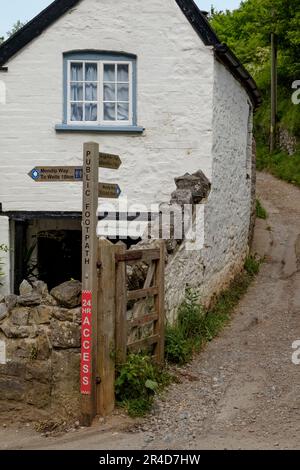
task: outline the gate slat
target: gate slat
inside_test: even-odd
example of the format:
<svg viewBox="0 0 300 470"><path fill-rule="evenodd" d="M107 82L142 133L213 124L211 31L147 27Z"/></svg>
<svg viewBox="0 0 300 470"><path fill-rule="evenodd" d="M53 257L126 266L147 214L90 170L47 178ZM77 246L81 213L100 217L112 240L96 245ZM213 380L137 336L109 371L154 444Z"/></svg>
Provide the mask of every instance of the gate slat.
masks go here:
<svg viewBox="0 0 300 470"><path fill-rule="evenodd" d="M122 364L126 362L127 346L127 296L126 273L126 264L121 262L116 264L116 358L117 364ZM115 246L116 255L123 255L126 251L126 245L122 242L118 242Z"/></svg>
<svg viewBox="0 0 300 470"><path fill-rule="evenodd" d="M159 339L159 335L153 335L155 336L148 337L138 341L128 344L128 350L131 352L135 352L143 349L154 344L158 343Z"/></svg>
<svg viewBox="0 0 300 470"><path fill-rule="evenodd" d="M127 323L129 328L133 328L138 326L142 326L148 323L159 320L158 319L158 314L150 314L143 317L140 317L132 320L128 320L128 322Z"/></svg>
<svg viewBox="0 0 300 470"><path fill-rule="evenodd" d="M157 295L159 291L158 287L154 286L156 287L152 287L145 289L141 289L133 291L129 291L127 295L127 299L130 300L135 300L139 299L153 296Z"/></svg>

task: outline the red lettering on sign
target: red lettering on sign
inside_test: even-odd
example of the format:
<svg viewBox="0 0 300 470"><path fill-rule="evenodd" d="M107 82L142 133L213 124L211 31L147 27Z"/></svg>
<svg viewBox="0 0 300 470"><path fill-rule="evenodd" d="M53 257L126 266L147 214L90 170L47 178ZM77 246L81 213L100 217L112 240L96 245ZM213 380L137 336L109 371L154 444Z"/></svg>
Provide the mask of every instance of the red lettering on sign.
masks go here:
<svg viewBox="0 0 300 470"><path fill-rule="evenodd" d="M82 291L82 314L81 355L81 394L90 395L91 393L91 350L92 348L91 343L92 337L91 333L92 301L92 293L89 291Z"/></svg>

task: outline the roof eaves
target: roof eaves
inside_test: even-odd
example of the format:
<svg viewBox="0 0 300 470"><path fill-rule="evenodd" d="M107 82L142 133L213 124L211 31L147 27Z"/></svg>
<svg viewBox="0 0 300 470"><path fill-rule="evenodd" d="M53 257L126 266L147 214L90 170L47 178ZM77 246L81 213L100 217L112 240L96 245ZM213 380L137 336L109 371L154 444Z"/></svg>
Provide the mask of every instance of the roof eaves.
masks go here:
<svg viewBox="0 0 300 470"><path fill-rule="evenodd" d="M251 99L253 105L255 109L259 107L262 102L261 94L254 79L242 64L232 51L226 44L222 43L222 44L215 45L214 50L217 58L225 67L229 69L233 76L243 85Z"/></svg>

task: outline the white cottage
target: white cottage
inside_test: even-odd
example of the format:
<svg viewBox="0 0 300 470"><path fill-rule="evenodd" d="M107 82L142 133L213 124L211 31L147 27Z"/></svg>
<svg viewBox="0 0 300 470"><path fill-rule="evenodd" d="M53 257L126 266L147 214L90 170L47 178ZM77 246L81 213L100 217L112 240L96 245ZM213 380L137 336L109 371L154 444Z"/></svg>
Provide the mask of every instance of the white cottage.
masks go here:
<svg viewBox="0 0 300 470"><path fill-rule="evenodd" d="M222 285L230 274L239 269L247 251L251 201L252 159L252 115L261 98L254 81L228 47L220 42L203 12L190 0L56 0L0 47L0 80L2 95L0 104L0 243L9 246L9 252L1 254L5 262L4 293L16 290L19 282L30 270L37 269L42 278L46 267L49 284L60 271L65 278L76 277L80 268L80 235L81 185L77 183L35 183L27 173L37 165L45 166L82 165L82 143L89 141L97 141L103 151L121 155L123 166L116 172L101 169L101 180L118 183L122 190L117 212L154 212L157 204L168 201L175 188L174 178L201 170L211 182L211 191L205 206L205 237L203 250L191 255L181 246L169 268L170 303L175 305L181 298L187 283L200 289L214 291ZM28 259L33 250L37 255L37 266L30 265ZM102 211L109 210L102 200Z"/></svg>

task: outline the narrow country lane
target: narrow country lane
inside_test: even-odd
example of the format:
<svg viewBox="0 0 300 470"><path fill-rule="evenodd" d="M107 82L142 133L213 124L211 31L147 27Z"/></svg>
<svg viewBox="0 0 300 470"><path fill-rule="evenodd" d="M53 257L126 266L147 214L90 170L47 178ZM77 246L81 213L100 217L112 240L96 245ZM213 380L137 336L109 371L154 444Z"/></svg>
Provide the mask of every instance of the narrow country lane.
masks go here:
<svg viewBox="0 0 300 470"><path fill-rule="evenodd" d="M209 449L295 449L300 447L300 366L292 363L292 343L300 337L300 190L261 172L258 176L258 196L270 215L266 221L258 220L253 250L267 257L258 276L237 308L230 324L185 370L181 383L172 385L155 407L154 414L137 427L127 422L121 425L115 417L103 427L101 423L88 430L80 430L55 438L44 438L25 428L17 430L9 428L0 430L0 448L39 449Z"/></svg>

